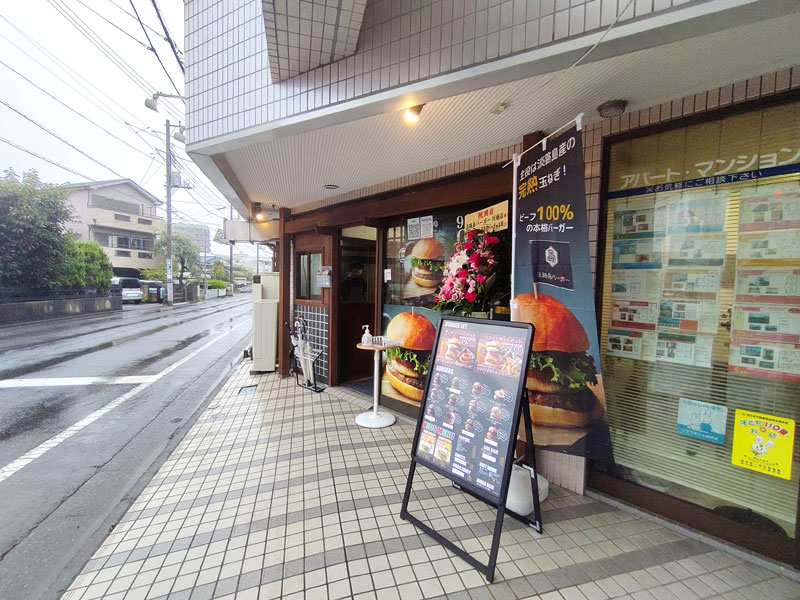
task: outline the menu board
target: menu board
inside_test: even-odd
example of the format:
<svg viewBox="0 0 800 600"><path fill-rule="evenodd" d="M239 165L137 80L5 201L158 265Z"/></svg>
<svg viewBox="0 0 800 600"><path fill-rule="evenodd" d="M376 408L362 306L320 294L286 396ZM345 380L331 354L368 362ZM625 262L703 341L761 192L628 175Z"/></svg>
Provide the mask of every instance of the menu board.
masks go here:
<svg viewBox="0 0 800 600"><path fill-rule="evenodd" d="M414 456L417 460L479 496L496 502L500 499L507 473L511 466L519 421L521 397L532 340L533 328L529 324L468 319L445 316L440 321L414 446Z"/></svg>

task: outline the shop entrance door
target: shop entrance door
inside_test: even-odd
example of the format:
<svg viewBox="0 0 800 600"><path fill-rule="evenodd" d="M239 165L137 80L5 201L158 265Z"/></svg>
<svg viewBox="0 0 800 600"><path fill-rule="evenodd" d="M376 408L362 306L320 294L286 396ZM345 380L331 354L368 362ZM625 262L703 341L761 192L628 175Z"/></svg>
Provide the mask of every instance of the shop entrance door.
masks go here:
<svg viewBox="0 0 800 600"><path fill-rule="evenodd" d="M339 313L338 326L339 383L363 381L365 392L371 394L371 380L373 365L373 353L357 349L356 345L360 340L363 333L362 326L368 324L373 335L381 335L375 330L374 317L374 306L376 294L375 272L376 254L376 228L362 226L343 229L340 240L339 257L339 296L338 309Z"/></svg>

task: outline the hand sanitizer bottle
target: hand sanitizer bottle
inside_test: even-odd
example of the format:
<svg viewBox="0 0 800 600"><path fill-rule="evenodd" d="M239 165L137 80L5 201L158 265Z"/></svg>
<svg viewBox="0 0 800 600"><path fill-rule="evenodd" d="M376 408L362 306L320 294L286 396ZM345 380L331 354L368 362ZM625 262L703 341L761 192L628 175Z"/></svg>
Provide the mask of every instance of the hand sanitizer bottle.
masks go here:
<svg viewBox="0 0 800 600"><path fill-rule="evenodd" d="M361 327L364 329L364 333L361 339L361 344L364 346L371 346L373 342L372 336L369 330L369 325L365 325Z"/></svg>

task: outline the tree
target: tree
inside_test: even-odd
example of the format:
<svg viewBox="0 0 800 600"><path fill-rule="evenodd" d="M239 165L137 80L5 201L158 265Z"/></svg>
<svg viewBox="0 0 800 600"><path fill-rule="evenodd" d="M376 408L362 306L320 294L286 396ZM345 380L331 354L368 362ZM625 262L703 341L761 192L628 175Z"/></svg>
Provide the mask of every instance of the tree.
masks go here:
<svg viewBox="0 0 800 600"><path fill-rule="evenodd" d="M78 246L85 271L85 282L84 287L97 289L98 294L106 294L110 289L111 279L113 276L113 267L107 255L102 249L97 242L91 241L79 241L75 244Z"/></svg>
<svg viewBox="0 0 800 600"><path fill-rule="evenodd" d="M212 268L212 272L213 278L217 280L221 280L225 281L229 279L228 270L220 259L216 259L213 264Z"/></svg>
<svg viewBox="0 0 800 600"><path fill-rule="evenodd" d="M69 251L66 224L72 217L67 200L70 192L64 188L42 183L35 170L25 171L21 181L13 169L7 169L0 181L0 271L0 285L18 287L30 290L48 289L57 286L62 272L62 260Z"/></svg>
<svg viewBox="0 0 800 600"><path fill-rule="evenodd" d="M113 273L113 269L108 257L96 242L84 241L75 241L72 236L68 235L65 241L65 251L62 259L61 270L58 282L59 288L72 289L94 289L99 294L107 294L110 288L110 284Z"/></svg>
<svg viewBox="0 0 800 600"><path fill-rule="evenodd" d="M172 239L173 261L173 279L177 271L178 283L182 286L184 272L196 271L199 258L199 249L191 240L188 236L180 233L173 233ZM157 255L166 258L167 250L167 245L166 232L162 231L157 234L154 244L153 252Z"/></svg>
<svg viewBox="0 0 800 600"><path fill-rule="evenodd" d="M162 262L159 266L151 268L145 268L141 270L141 278L145 280L166 282L166 264Z"/></svg>

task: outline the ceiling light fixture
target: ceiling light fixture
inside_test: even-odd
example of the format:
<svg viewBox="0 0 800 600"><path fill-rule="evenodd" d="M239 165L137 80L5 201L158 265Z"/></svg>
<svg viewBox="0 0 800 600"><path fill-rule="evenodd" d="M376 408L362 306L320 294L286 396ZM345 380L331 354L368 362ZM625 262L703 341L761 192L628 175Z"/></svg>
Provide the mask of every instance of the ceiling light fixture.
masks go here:
<svg viewBox="0 0 800 600"><path fill-rule="evenodd" d="M339 186L335 184L330 183L322 185L324 186L322 187L327 190L335 190L339 189Z"/></svg>
<svg viewBox="0 0 800 600"><path fill-rule="evenodd" d="M621 115L625 112L628 103L626 100L619 99L615 100L612 100L605 102L598 106L597 110L601 117L606 118L612 118Z"/></svg>
<svg viewBox="0 0 800 600"><path fill-rule="evenodd" d="M253 205L253 215L256 221L261 222L265 220L265 216L262 210L261 204L256 201Z"/></svg>
<svg viewBox="0 0 800 600"><path fill-rule="evenodd" d="M418 104L410 107L406 109L405 114L405 118L409 123L413 123L419 120L420 114L425 104Z"/></svg>
<svg viewBox="0 0 800 600"><path fill-rule="evenodd" d="M490 110L491 114L499 115L501 114L510 107L510 103L506 102L500 102Z"/></svg>

